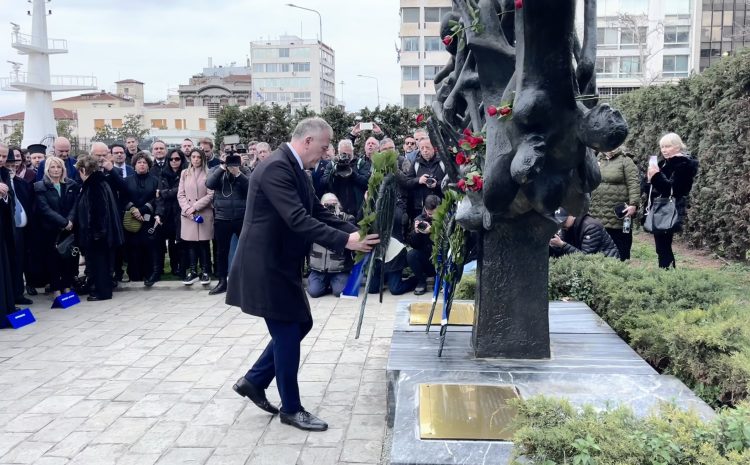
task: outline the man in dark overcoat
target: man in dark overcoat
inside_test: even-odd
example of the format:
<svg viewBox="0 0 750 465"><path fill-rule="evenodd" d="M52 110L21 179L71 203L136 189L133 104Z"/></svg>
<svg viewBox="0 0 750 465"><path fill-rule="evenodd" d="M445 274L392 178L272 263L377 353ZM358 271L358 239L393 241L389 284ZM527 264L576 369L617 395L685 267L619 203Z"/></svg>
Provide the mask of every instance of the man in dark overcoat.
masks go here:
<svg viewBox="0 0 750 465"><path fill-rule="evenodd" d="M313 186L305 170L313 167L326 152L333 134L330 125L320 118L308 118L299 122L292 135L291 142L283 144L256 168L249 180L247 203L242 231L228 279L227 304L241 307L243 312L263 318L271 336L271 341L255 364L234 386L235 391L251 400L260 408L274 415L280 411L266 399L265 391L275 376L281 400L280 422L308 431L325 431L328 424L305 410L301 404L297 379L300 357L300 342L312 327L312 316L302 280L303 264L313 242L333 250L369 251L378 241L376 234L361 239L356 227L328 212L315 197Z"/></svg>

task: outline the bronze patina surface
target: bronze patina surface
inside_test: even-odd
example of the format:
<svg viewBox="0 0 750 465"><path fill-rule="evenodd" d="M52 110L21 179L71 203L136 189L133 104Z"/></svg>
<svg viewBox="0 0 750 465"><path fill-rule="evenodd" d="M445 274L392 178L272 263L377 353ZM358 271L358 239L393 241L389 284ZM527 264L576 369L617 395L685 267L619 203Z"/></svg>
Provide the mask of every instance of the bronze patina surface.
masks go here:
<svg viewBox="0 0 750 465"><path fill-rule="evenodd" d="M474 319L474 304L470 302L454 302L452 306L449 320L449 324L463 326L472 326ZM409 325L426 325L431 307L431 302L420 302L410 304L409 309L410 314ZM442 302L438 302L432 320L432 325L440 325L442 316Z"/></svg>
<svg viewBox="0 0 750 465"><path fill-rule="evenodd" d="M515 431L511 425L517 414L516 409L508 404L507 400L520 398L515 386L506 385L498 386L458 384L419 384L419 419L421 439L462 440L483 440L510 441Z"/></svg>

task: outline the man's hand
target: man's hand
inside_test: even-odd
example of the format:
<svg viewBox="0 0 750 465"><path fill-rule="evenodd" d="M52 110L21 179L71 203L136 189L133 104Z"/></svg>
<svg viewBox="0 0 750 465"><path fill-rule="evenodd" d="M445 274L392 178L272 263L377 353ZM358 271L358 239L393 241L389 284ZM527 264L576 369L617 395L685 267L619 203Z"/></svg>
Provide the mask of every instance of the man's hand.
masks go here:
<svg viewBox="0 0 750 465"><path fill-rule="evenodd" d="M159 216L155 216L154 218L155 220L154 225L157 226L162 224Z"/></svg>
<svg viewBox="0 0 750 465"><path fill-rule="evenodd" d="M371 234L367 235L364 239L360 239L360 232L354 232L349 235L349 239L346 245L346 249L354 251L365 252L370 252L373 246L379 243L380 241L377 234Z"/></svg>
<svg viewBox="0 0 750 465"><path fill-rule="evenodd" d="M383 134L383 132L381 128L376 124L374 122L373 127L373 133L376 134Z"/></svg>
<svg viewBox="0 0 750 465"><path fill-rule="evenodd" d="M101 166L102 166L103 170L107 172L111 171L113 168L113 164L111 160L105 159L104 159Z"/></svg>
<svg viewBox="0 0 750 465"><path fill-rule="evenodd" d="M357 136L361 133L360 123L358 123L352 128L351 133L352 135Z"/></svg>
<svg viewBox="0 0 750 465"><path fill-rule="evenodd" d="M564 247L565 243L556 233L549 242L549 245L553 247L560 248Z"/></svg>
<svg viewBox="0 0 750 465"><path fill-rule="evenodd" d="M655 174L660 172L660 169L656 166L650 165L647 172L647 177L650 183L651 178L655 175Z"/></svg>
<svg viewBox="0 0 750 465"><path fill-rule="evenodd" d="M65 227L64 229L68 231L71 231L73 228L73 223L70 221L68 221L68 223Z"/></svg>
<svg viewBox="0 0 750 465"><path fill-rule="evenodd" d="M431 224L425 221L424 223L427 225L424 229L421 229L417 226L423 221L415 221L414 224L414 230L419 233L424 234L430 234L431 230Z"/></svg>
<svg viewBox="0 0 750 465"><path fill-rule="evenodd" d="M430 177L430 175L428 174L423 174L419 179L419 184L426 185L428 177L429 179Z"/></svg>
<svg viewBox="0 0 750 465"><path fill-rule="evenodd" d="M9 191L9 188L7 184L1 183L0 184L0 197L6 197Z"/></svg>
<svg viewBox="0 0 750 465"><path fill-rule="evenodd" d="M625 216L628 217L632 217L635 215L637 208L636 210L636 206L632 205L631 206L627 206L625 210L624 211Z"/></svg>

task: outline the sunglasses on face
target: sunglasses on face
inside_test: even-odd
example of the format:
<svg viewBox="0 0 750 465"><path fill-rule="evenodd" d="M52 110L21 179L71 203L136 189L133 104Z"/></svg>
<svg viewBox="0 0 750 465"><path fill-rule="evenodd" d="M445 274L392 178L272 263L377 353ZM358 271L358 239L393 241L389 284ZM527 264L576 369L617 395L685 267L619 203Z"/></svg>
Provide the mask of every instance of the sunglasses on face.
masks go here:
<svg viewBox="0 0 750 465"><path fill-rule="evenodd" d="M405 145L415 145L415 142L412 142L409 141L405 142Z"/></svg>
<svg viewBox="0 0 750 465"><path fill-rule="evenodd" d="M170 161L181 161L181 159L179 158L170 158Z"/></svg>

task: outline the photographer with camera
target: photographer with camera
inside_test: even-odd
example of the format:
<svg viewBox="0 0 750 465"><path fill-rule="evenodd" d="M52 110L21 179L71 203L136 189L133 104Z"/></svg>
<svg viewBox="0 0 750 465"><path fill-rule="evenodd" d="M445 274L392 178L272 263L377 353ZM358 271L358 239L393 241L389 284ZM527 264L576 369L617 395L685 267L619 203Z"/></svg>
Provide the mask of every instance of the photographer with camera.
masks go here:
<svg viewBox="0 0 750 465"><path fill-rule="evenodd" d="M407 257L408 264L415 276L417 281L416 287L414 291L414 295L423 295L426 291L426 281L427 277L434 277L436 273L431 259L433 248L433 243L431 239L431 230L433 215L442 200L437 195L428 195L424 202L423 212L414 219L414 228L408 236L408 242L412 249L408 252Z"/></svg>
<svg viewBox="0 0 750 465"><path fill-rule="evenodd" d="M347 282L353 263L352 253L347 250L340 252L328 249L314 242L309 255L309 263L310 273L308 277L308 293L313 299L332 293L335 297L339 297ZM339 201L333 193L327 193L321 198L321 203L330 213L343 220L356 225L354 216L341 211Z"/></svg>
<svg viewBox="0 0 750 465"><path fill-rule="evenodd" d="M210 296L226 292L227 287L228 265L231 241L233 235L240 235L244 219L248 184L249 169L243 168L241 154L231 153L224 155L224 159L220 165L209 172L205 183L207 188L214 191L213 201L214 213L214 238L216 245L215 264L216 274L219 280L218 284L208 292Z"/></svg>
<svg viewBox="0 0 750 465"><path fill-rule="evenodd" d="M355 177L355 166L356 162L353 145L349 139L344 139L338 142L338 154L327 167L322 179L323 191L334 193L339 201L341 210L350 215L356 216L362 204L364 197L364 192L357 184Z"/></svg>
<svg viewBox="0 0 750 465"><path fill-rule="evenodd" d="M435 195L442 199L443 195L441 188L441 183L446 174L443 162L438 160L433 147L429 138L420 140L419 145L420 155L416 158L407 175L406 188L411 192L410 201L409 218L415 218L422 212L426 198L431 195Z"/></svg>

